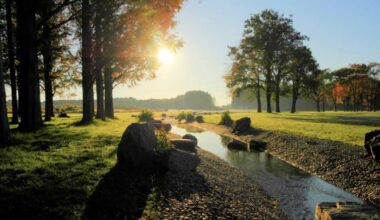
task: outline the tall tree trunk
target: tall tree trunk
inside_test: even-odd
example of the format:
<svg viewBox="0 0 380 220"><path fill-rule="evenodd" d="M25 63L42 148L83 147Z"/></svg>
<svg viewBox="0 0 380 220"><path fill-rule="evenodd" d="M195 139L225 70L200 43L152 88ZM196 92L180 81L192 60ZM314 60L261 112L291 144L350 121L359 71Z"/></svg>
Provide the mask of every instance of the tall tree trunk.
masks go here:
<svg viewBox="0 0 380 220"><path fill-rule="evenodd" d="M96 8L95 29L95 68L96 84L97 106L96 118L100 119L105 120L104 99L104 82L102 72L103 65L102 58L102 34L101 25L102 5L100 4L100 0L96 1Z"/></svg>
<svg viewBox="0 0 380 220"><path fill-rule="evenodd" d="M294 85L293 83L292 99L291 113L295 113L296 111L296 104L298 97L299 91L298 84L300 83L296 82L295 83Z"/></svg>
<svg viewBox="0 0 380 220"><path fill-rule="evenodd" d="M268 113L272 113L271 106L272 87L272 77L271 69L270 65L266 67L266 77L265 81L266 85L266 95L267 107L267 111Z"/></svg>
<svg viewBox="0 0 380 220"><path fill-rule="evenodd" d="M25 132L34 131L42 127L42 123L39 86L39 77L37 67L36 29L35 12L35 8L36 4L35 0L16 0L17 13L18 33L17 35L20 46L20 90L21 116L21 122L19 128L20 130Z"/></svg>
<svg viewBox="0 0 380 220"><path fill-rule="evenodd" d="M281 73L280 70L276 77L275 94L276 109L275 111L279 113L280 111L280 91L281 93L280 89L281 77Z"/></svg>
<svg viewBox="0 0 380 220"><path fill-rule="evenodd" d="M325 112L325 98L323 95L322 100L322 112Z"/></svg>
<svg viewBox="0 0 380 220"><path fill-rule="evenodd" d="M45 97L45 121L51 121L51 117L54 117L53 95L52 81L51 76L52 66L53 68L52 59L52 51L50 34L48 28L45 24L43 32L43 47L42 51L44 67L44 75Z"/></svg>
<svg viewBox="0 0 380 220"><path fill-rule="evenodd" d="M11 123L13 124L17 124L18 122L18 114L19 114L18 110L17 89L16 73L15 68L15 59L13 35L12 15L11 6L11 0L6 0L6 10L7 32L8 54L10 76L11 84L12 107L12 118Z"/></svg>
<svg viewBox="0 0 380 220"><path fill-rule="evenodd" d="M9 127L7 114L6 97L4 83L4 79L2 63L2 47L1 49L2 42L1 35L0 37L0 147L4 146L8 143L10 136L10 132Z"/></svg>
<svg viewBox="0 0 380 220"><path fill-rule="evenodd" d="M83 107L82 105L83 110L82 123L90 123L93 119L92 105L91 101L93 101L93 94L92 90L91 63L90 53L91 47L91 41L90 18L90 9L89 0L82 0L82 79L83 101Z"/></svg>
<svg viewBox="0 0 380 220"><path fill-rule="evenodd" d="M260 113L262 112L261 100L261 96L260 89L258 89L256 93L257 99L257 112Z"/></svg>
<svg viewBox="0 0 380 220"><path fill-rule="evenodd" d="M320 98L317 98L316 100L316 104L317 112L320 112Z"/></svg>
<svg viewBox="0 0 380 220"><path fill-rule="evenodd" d="M106 117L110 118L114 118L113 98L112 89L113 91L112 75L112 71L108 65L105 65L104 77L105 89L105 113Z"/></svg>

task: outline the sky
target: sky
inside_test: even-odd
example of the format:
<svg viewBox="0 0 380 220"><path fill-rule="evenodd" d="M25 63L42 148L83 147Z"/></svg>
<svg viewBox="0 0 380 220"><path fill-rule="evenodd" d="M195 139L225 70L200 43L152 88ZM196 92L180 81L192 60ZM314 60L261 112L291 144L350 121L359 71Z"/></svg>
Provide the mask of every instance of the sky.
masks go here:
<svg viewBox="0 0 380 220"><path fill-rule="evenodd" d="M184 42L184 46L176 52L172 61L168 64L161 67L158 71L155 79L141 81L136 87L118 86L114 91L114 97L134 97L138 99L159 98L171 98L191 90L201 90L209 92L215 99L217 105L224 105L229 103L231 99L222 76L228 72L232 60L228 57L228 46L237 46L242 36L244 21L252 15L259 13L265 9L273 9L287 16L292 15L295 29L311 39L306 43L311 49L321 68L329 68L333 70L354 63L366 63L374 61L380 62L380 0L186 0L182 9L176 16L177 26L175 31ZM79 96L73 98L81 99L81 91L78 87L75 91ZM60 99L69 97L60 97Z"/></svg>
<svg viewBox="0 0 380 220"><path fill-rule="evenodd" d="M176 32L184 42L184 46L176 52L171 63L163 66L157 71L157 76L154 80L142 81L134 88L120 87L115 89L115 97L133 97L141 99L154 98L170 98L190 90L203 90L209 92L215 99L217 105L224 105L229 103L231 99L223 79L231 64L231 60L228 56L228 46L234 46L238 44L242 36L244 21L252 15L259 13L265 9L273 9L287 16L292 15L295 29L311 39L306 43L311 49L321 68L336 69L354 63L367 63L373 61L380 62L380 0L309 0L305 1L297 0L187 0L182 9L176 16L177 25Z"/></svg>

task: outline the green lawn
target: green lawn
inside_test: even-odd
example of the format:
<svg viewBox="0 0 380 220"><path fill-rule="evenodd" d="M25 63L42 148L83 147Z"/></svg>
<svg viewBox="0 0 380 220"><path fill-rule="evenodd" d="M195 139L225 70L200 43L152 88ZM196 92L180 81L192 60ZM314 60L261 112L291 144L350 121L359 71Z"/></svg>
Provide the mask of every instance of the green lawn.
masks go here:
<svg viewBox="0 0 380 220"><path fill-rule="evenodd" d="M96 120L93 124L85 126L77 126L76 124L80 119L80 114L70 114L71 118L55 119L51 122L47 123L45 127L37 132L28 134L14 133L12 146L0 149L0 219L16 219L20 218L35 219L79 219L85 209L87 200L101 179L116 164L116 149L121 136L126 127L135 120L130 113L116 114L119 119L104 122ZM49 146L48 150L42 146Z"/></svg>
<svg viewBox="0 0 380 220"><path fill-rule="evenodd" d="M277 131L299 135L343 142L349 144L362 146L363 144L365 133L375 129L380 129L380 112L373 112L369 113L365 112L302 112L294 114L288 113L274 113L270 114L266 113L246 112L232 111L231 115L234 120L247 116L251 118L253 127L266 130ZM204 115L206 123L219 123L220 119L220 114Z"/></svg>

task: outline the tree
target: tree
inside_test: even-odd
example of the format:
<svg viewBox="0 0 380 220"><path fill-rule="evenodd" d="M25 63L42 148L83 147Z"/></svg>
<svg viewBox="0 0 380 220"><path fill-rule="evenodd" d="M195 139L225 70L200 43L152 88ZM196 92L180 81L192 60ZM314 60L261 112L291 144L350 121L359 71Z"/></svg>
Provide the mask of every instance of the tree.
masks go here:
<svg viewBox="0 0 380 220"><path fill-rule="evenodd" d="M82 81L83 99L82 103L83 107L82 123L90 123L93 119L93 113L92 109L93 101L93 85L91 69L91 40L90 17L91 10L90 7L89 0L82 0Z"/></svg>
<svg viewBox="0 0 380 220"><path fill-rule="evenodd" d="M94 71L96 83L97 105L97 109L96 118L100 119L105 120L104 99L104 83L102 71L103 69L103 61L102 57L103 41L102 18L104 17L105 9L104 5L101 5L103 1L97 0L95 4L96 4L95 9L96 16L95 19L95 48L94 52L95 60L95 67Z"/></svg>
<svg viewBox="0 0 380 220"><path fill-rule="evenodd" d="M253 16L245 21L243 38L238 48L233 49L239 52L239 59L245 61L238 61L236 54L232 56L234 60L233 68L229 78L230 86L235 87L233 78L243 74L248 74L252 76L245 77L245 80L253 76L256 80L254 84L244 85L249 87L256 86L255 92L258 98L258 106L261 106L260 97L260 92L261 88L265 88L265 93L267 104L267 112L272 112L271 102L273 92L275 93L276 107L276 112L280 112L280 104L281 84L290 70L291 60L290 56L292 48L302 45L302 41L308 39L293 29L291 18L287 18L272 10L265 10L259 14ZM240 74L234 74L233 72L240 72ZM240 64L244 66L239 67ZM238 79L235 83L239 81Z"/></svg>
<svg viewBox="0 0 380 220"><path fill-rule="evenodd" d="M2 40L0 35L0 147L6 145L9 140L10 136L10 132L8 122L7 112L6 101L6 97L4 85L4 76L2 63Z"/></svg>
<svg viewBox="0 0 380 220"><path fill-rule="evenodd" d="M298 99L301 94L302 90L305 90L305 83L307 79L308 75L309 75L316 70L317 66L316 62L312 56L310 49L304 46L294 48L292 55L291 67L291 71L289 73L287 77L288 82L291 83L292 91L292 102L291 113L296 113L296 104Z"/></svg>
<svg viewBox="0 0 380 220"><path fill-rule="evenodd" d="M323 70L321 70L317 69L316 71L312 72L310 76L305 80L307 80L306 84L308 85L307 87L309 91L309 97L310 97L316 102L316 106L317 112L320 112L320 105L322 101L322 111L326 110L325 109L325 103L327 94L327 90L328 80L329 80L331 75L327 69Z"/></svg>
<svg viewBox="0 0 380 220"><path fill-rule="evenodd" d="M36 43L37 45L36 22L36 0L30 0L26 1L22 0L16 0L17 22L17 39L19 44L20 64L20 72L19 76L20 82L19 90L20 98L20 104L21 120L19 128L22 131L34 131L42 127L41 109L40 102L39 78L37 66L37 50Z"/></svg>
<svg viewBox="0 0 380 220"><path fill-rule="evenodd" d="M13 28L12 17L12 11L11 0L6 0L6 12L7 34L8 57L9 63L8 61L9 70L11 85L12 107L12 118L11 123L16 124L18 123L18 116L19 112L18 111L17 90L16 74L15 65L15 55L14 50L15 50L13 37L14 38Z"/></svg>

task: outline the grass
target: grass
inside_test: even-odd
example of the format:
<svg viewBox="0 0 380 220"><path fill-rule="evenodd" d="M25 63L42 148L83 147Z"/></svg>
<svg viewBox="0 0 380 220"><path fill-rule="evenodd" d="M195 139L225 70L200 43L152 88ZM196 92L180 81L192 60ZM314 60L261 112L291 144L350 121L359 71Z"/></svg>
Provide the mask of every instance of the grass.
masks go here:
<svg viewBox="0 0 380 220"><path fill-rule="evenodd" d="M100 121L96 120L91 124L86 126L80 126L76 125L81 116L77 114L70 114L71 118L55 118L42 129L34 133L23 133L13 132L13 138L11 146L0 149L0 219L77 219L82 218L86 208L86 204L104 177L108 175L115 165L117 145L123 132L128 125L137 120L131 113L118 113L115 120Z"/></svg>
<svg viewBox="0 0 380 220"><path fill-rule="evenodd" d="M233 111L230 116L235 120L244 117L250 117L252 122L253 127L265 130L276 131L292 134L322 139L337 141L353 145L363 146L364 138L365 133L380 128L380 112L373 112L369 113L365 112L302 112L294 114L288 113L271 113L273 114L250 112ZM205 122L218 124L220 121L221 115L217 113L213 113L210 115L204 115Z"/></svg>

